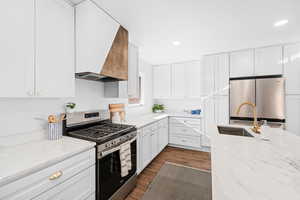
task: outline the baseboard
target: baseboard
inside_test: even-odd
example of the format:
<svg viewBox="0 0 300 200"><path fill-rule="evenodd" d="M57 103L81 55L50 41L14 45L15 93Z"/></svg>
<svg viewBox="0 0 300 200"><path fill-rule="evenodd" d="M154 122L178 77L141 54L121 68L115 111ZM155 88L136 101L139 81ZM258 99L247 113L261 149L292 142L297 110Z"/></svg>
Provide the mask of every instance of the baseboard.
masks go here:
<svg viewBox="0 0 300 200"><path fill-rule="evenodd" d="M199 148L187 146L180 145L174 144L168 144L168 146L173 147L175 147L185 149L198 151L207 152L211 152L211 151L210 147L203 147Z"/></svg>

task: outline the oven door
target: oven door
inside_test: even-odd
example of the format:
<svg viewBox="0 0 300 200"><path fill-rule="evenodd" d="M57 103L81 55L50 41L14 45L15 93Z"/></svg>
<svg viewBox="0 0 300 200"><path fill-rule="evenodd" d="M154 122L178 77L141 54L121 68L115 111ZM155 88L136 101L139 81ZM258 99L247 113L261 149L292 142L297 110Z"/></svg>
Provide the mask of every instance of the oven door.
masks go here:
<svg viewBox="0 0 300 200"><path fill-rule="evenodd" d="M110 150L109 154L108 154L103 157L99 159L97 157L97 166L96 164L97 172L97 185L96 183L97 191L97 200L106 200L110 198L124 183L134 175L136 174L137 162L137 144L135 139L131 144L131 156L132 168L129 172L129 173L126 177L122 177L121 175L121 171L120 154L119 148L117 148Z"/></svg>

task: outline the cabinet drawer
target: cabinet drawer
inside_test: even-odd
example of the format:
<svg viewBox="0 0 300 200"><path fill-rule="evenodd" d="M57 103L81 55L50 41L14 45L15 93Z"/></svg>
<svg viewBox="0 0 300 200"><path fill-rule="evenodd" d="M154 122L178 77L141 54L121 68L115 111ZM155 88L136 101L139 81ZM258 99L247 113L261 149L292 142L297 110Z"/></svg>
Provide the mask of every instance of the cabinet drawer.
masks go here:
<svg viewBox="0 0 300 200"><path fill-rule="evenodd" d="M187 146L193 147L200 148L200 137L191 137L185 136L174 135L170 136L170 143L173 144Z"/></svg>
<svg viewBox="0 0 300 200"><path fill-rule="evenodd" d="M173 135L181 135L186 136L184 135L191 136L196 136L200 137L201 133L201 130L198 128L183 126L171 126L170 129L170 134Z"/></svg>
<svg viewBox="0 0 300 200"><path fill-rule="evenodd" d="M176 118L172 117L171 119L170 117L170 122L172 125L179 126L184 125L197 126L201 126L201 119L187 118Z"/></svg>
<svg viewBox="0 0 300 200"><path fill-rule="evenodd" d="M33 199L36 200L55 200L60 199L65 200L69 199L76 200L85 200L92 196L95 191L95 165L92 166L62 183L50 190L35 198Z"/></svg>
<svg viewBox="0 0 300 200"><path fill-rule="evenodd" d="M6 185L2 186L0 189L0 199L11 200L22 200L31 199L36 196L65 181L73 176L95 164L95 150L94 148L90 150L79 154L65 160L49 167L41 170L28 176ZM57 175L56 179L53 175Z"/></svg>

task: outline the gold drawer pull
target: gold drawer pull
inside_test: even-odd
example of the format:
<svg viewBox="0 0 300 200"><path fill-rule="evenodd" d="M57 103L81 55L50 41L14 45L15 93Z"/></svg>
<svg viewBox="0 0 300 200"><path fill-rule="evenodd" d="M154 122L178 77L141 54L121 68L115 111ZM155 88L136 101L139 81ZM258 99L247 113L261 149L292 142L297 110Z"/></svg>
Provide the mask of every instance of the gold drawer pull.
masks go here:
<svg viewBox="0 0 300 200"><path fill-rule="evenodd" d="M53 180L57 179L63 175L63 172L61 171L57 171L59 172L56 172L48 178L50 179L48 180Z"/></svg>

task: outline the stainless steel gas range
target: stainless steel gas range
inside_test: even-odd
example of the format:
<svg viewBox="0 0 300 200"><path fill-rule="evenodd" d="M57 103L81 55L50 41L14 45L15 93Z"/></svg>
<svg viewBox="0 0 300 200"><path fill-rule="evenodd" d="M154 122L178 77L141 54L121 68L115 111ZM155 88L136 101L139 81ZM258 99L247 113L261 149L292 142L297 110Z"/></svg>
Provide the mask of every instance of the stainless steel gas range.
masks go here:
<svg viewBox="0 0 300 200"><path fill-rule="evenodd" d="M109 112L106 110L97 110L99 111L87 112L79 112L67 114L66 119L64 122L63 129L64 135L81 139L92 141L97 143L96 147L96 200L119 200L124 198L133 190L136 185L137 154L136 130L135 126L112 123L109 119ZM120 150L122 145L126 144L130 145L129 151L130 153L130 168L124 177L122 173L122 164L120 156Z"/></svg>

